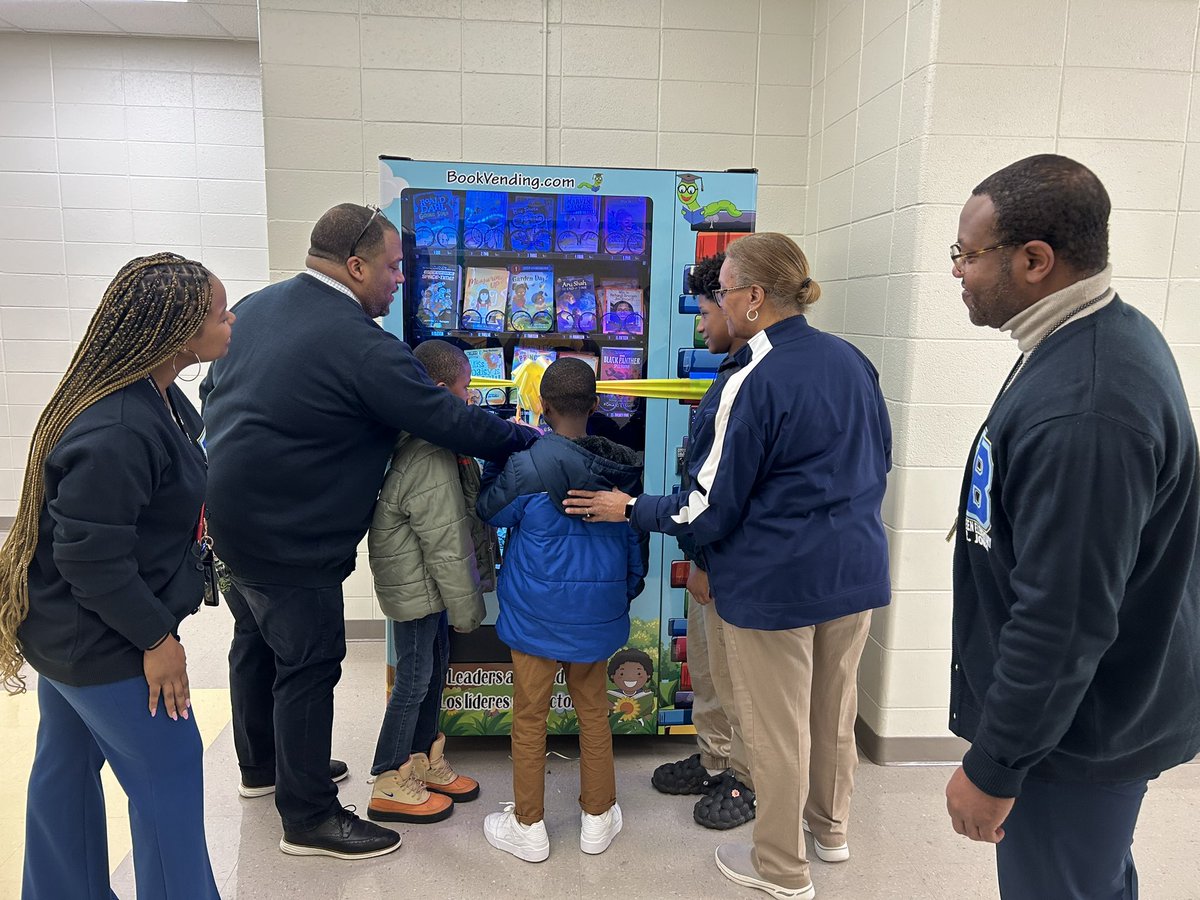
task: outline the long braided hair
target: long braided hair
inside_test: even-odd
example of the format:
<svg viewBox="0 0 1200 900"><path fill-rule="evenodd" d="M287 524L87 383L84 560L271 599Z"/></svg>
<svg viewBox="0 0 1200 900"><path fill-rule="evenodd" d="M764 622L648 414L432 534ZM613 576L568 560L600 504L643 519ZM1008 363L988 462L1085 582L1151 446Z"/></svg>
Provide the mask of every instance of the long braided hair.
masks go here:
<svg viewBox="0 0 1200 900"><path fill-rule="evenodd" d="M170 252L132 259L119 272L107 288L66 373L39 418L31 442L18 509L11 532L0 551L0 679L10 694L26 690L20 671L24 661L17 633L29 611L28 572L38 544L40 516L45 497L44 467L50 453L74 419L91 404L147 376L158 366L172 359L201 327L210 309L212 294L211 274L200 264Z"/></svg>

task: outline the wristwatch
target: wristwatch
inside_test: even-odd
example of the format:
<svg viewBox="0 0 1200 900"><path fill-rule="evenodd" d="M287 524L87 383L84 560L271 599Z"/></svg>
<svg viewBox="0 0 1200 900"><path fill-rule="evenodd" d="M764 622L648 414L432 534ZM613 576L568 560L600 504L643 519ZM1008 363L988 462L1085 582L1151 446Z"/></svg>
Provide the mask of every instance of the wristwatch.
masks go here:
<svg viewBox="0 0 1200 900"><path fill-rule="evenodd" d="M632 497L627 503L624 510L626 519L631 520L634 507L638 497Z"/></svg>

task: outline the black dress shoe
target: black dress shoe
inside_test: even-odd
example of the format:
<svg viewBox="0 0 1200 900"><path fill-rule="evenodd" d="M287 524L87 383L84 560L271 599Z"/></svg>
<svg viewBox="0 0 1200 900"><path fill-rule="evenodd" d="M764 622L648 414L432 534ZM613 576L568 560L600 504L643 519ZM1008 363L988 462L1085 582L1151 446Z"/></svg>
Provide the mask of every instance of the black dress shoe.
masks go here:
<svg viewBox="0 0 1200 900"><path fill-rule="evenodd" d="M239 795L245 798L256 798L274 793L275 789L274 781L265 782L249 779L243 774L238 789ZM329 764L330 772L330 777L333 782L339 782L348 777L348 766L343 760L331 759Z"/></svg>
<svg viewBox="0 0 1200 900"><path fill-rule="evenodd" d="M288 854L300 856L326 856L348 860L370 858L385 855L399 849L402 839L398 833L359 818L354 812L354 807L339 808L332 816L307 831L285 831L279 845L281 850Z"/></svg>

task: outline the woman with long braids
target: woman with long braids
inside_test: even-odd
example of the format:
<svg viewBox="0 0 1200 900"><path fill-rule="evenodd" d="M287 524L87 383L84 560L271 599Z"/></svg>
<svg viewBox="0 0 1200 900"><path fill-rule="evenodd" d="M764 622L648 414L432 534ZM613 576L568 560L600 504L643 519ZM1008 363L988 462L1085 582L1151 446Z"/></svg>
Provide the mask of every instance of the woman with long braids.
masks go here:
<svg viewBox="0 0 1200 900"><path fill-rule="evenodd" d="M191 364L214 360L227 352L234 315L228 311L225 288L203 265L165 252L129 261L109 285L64 377L34 429L16 522L0 553L0 677L9 693L25 690L24 662L38 672L39 731L28 791L23 898L110 898L105 810L99 770L107 761L128 797L138 898L217 898L203 827L202 745L190 705L184 650L177 638L178 625L202 603L204 571L197 548L206 478L201 419L173 381Z"/></svg>

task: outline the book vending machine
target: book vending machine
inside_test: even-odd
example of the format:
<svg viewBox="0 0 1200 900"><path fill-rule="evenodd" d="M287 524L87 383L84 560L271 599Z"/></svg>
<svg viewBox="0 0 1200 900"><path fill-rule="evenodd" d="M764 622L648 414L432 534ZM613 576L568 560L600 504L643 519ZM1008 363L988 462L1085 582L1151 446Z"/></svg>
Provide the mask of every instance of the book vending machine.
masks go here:
<svg viewBox="0 0 1200 900"><path fill-rule="evenodd" d="M697 300L686 292L688 268L754 228L757 182L755 170L714 172L442 162L380 157L381 209L403 234L405 281L383 326L413 346L432 338L453 342L467 352L474 378L507 380L525 360L576 356L592 366L599 381L713 378L722 358L707 352L696 338ZM665 733L691 730L691 690L686 661L686 569L674 539L652 534L645 589L632 603L630 640L608 661L613 733ZM497 599L489 593L485 622L475 633L451 635L450 669L443 698L442 729L447 734L507 734L511 726L512 689L510 652L496 637ZM588 428L642 454L645 492L659 495L678 489L692 404L605 392ZM551 703L549 733L576 733L577 722L561 671ZM512 387L472 386L469 399L505 417L514 416L517 398ZM394 655L389 644L389 687ZM498 535L502 559L504 533Z"/></svg>

